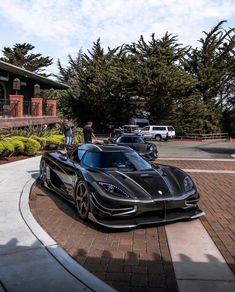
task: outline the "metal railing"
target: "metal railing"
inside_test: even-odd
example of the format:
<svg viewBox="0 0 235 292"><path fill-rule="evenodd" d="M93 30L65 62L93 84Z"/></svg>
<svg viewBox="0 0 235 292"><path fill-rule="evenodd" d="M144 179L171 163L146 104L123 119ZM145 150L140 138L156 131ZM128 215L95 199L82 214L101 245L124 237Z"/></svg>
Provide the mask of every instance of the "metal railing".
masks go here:
<svg viewBox="0 0 235 292"><path fill-rule="evenodd" d="M0 117L16 117L18 113L18 106L17 108L18 101L12 101L4 99L0 99Z"/></svg>
<svg viewBox="0 0 235 292"><path fill-rule="evenodd" d="M38 102L32 102L31 105L31 115L33 116L37 116L38 112L39 104Z"/></svg>
<svg viewBox="0 0 235 292"><path fill-rule="evenodd" d="M18 105L19 101L14 101L6 99L0 99L0 118L18 117ZM33 116L37 116L38 114L38 108L40 104L41 103L29 101L23 101L23 115L24 117ZM52 113L53 105L48 105L47 103L43 103L42 106L43 116L52 116Z"/></svg>
<svg viewBox="0 0 235 292"><path fill-rule="evenodd" d="M26 116L31 116L31 102L29 101L23 101L23 115Z"/></svg>
<svg viewBox="0 0 235 292"><path fill-rule="evenodd" d="M43 116L52 116L52 113L53 105L47 104L48 103L43 103Z"/></svg>

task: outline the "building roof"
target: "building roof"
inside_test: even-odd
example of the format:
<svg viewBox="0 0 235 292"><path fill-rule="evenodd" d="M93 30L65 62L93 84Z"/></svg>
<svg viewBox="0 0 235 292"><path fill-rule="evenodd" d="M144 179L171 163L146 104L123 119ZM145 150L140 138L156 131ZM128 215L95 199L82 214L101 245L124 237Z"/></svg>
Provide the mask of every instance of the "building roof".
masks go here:
<svg viewBox="0 0 235 292"><path fill-rule="evenodd" d="M37 81L40 84L41 88L50 89L48 88L61 89L67 89L70 87L65 84L60 83L53 80L34 73L19 67L6 62L0 60L0 69L1 69L14 74Z"/></svg>

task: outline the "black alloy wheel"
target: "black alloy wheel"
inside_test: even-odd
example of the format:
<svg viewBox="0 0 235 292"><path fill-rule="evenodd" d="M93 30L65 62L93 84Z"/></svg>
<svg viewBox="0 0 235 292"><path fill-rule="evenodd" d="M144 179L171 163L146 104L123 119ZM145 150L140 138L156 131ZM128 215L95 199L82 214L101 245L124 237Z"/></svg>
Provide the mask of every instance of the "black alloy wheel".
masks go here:
<svg viewBox="0 0 235 292"><path fill-rule="evenodd" d="M79 216L80 217L83 219L87 219L89 213L90 207L90 194L86 184L84 180L80 180L77 185L76 190L76 205Z"/></svg>
<svg viewBox="0 0 235 292"><path fill-rule="evenodd" d="M48 187L48 183L47 172L46 165L45 161L42 161L40 172L40 179L44 187Z"/></svg>

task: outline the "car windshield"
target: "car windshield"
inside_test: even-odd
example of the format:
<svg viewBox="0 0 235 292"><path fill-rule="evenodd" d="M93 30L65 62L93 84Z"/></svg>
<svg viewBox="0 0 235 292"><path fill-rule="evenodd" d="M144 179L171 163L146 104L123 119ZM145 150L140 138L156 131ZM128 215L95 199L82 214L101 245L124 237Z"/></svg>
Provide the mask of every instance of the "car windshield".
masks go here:
<svg viewBox="0 0 235 292"><path fill-rule="evenodd" d="M145 143L144 139L141 137L133 137L133 143Z"/></svg>
<svg viewBox="0 0 235 292"><path fill-rule="evenodd" d="M83 164L92 168L109 169L121 169L135 171L143 171L152 169L152 166L135 152L100 152L92 152L88 151L83 157L82 162Z"/></svg>
<svg viewBox="0 0 235 292"><path fill-rule="evenodd" d="M117 143L145 143L144 139L142 137L136 136L122 136L117 139Z"/></svg>

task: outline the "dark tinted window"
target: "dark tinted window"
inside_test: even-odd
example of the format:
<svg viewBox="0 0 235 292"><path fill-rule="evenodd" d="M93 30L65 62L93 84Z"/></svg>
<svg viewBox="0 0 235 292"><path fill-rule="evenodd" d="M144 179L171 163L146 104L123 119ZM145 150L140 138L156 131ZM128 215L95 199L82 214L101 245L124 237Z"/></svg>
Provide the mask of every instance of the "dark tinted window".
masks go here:
<svg viewBox="0 0 235 292"><path fill-rule="evenodd" d="M91 152L87 151L85 155L83 157L82 161L85 165L93 168L112 169L120 169L135 170L139 170L139 171L152 169L151 165L145 160L141 157L135 152Z"/></svg>
<svg viewBox="0 0 235 292"><path fill-rule="evenodd" d="M132 136L122 136L124 137L120 137L117 139L117 143L145 143L142 137L136 136L130 137Z"/></svg>
<svg viewBox="0 0 235 292"><path fill-rule="evenodd" d="M123 137L119 137L117 140L117 143L133 143L133 137L129 136L131 137L127 136L121 136Z"/></svg>
<svg viewBox="0 0 235 292"><path fill-rule="evenodd" d="M153 127L153 130L156 131L165 131L166 129L166 127L162 127L158 126L160 127Z"/></svg>
<svg viewBox="0 0 235 292"><path fill-rule="evenodd" d="M174 128L170 126L169 128L168 126L168 131L175 131L175 129Z"/></svg>
<svg viewBox="0 0 235 292"><path fill-rule="evenodd" d="M144 139L140 137L133 137L133 143L145 143Z"/></svg>

